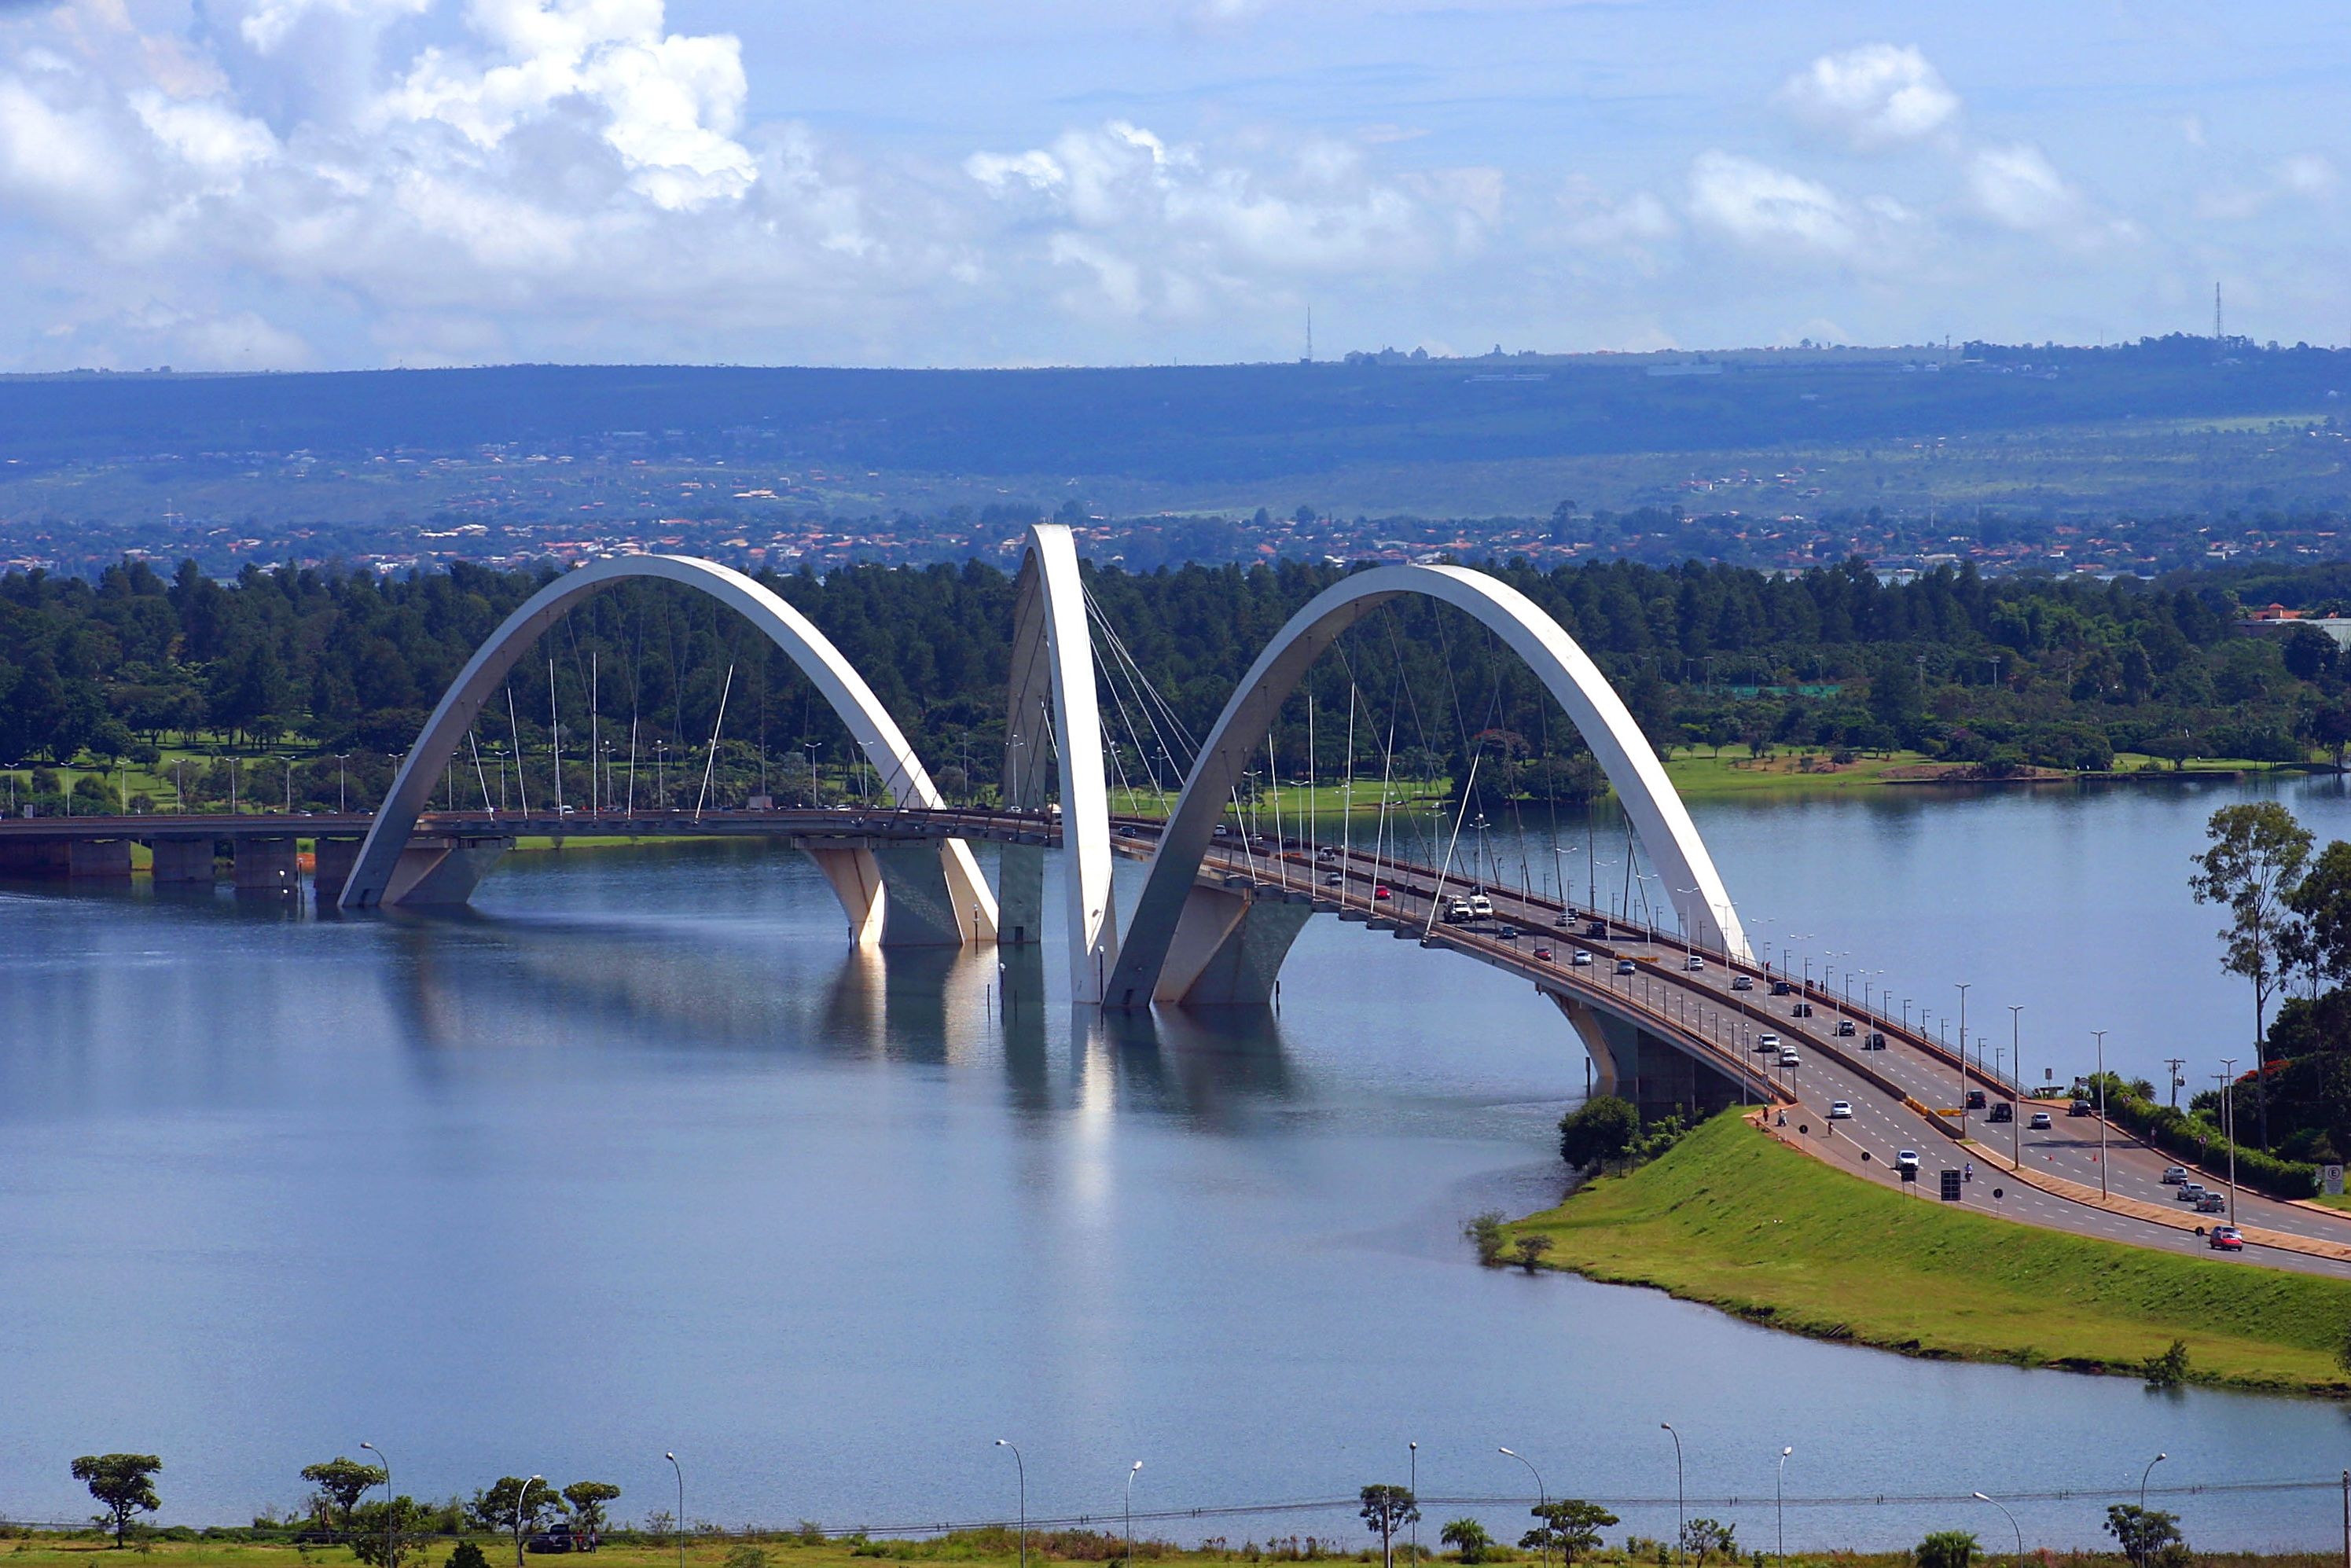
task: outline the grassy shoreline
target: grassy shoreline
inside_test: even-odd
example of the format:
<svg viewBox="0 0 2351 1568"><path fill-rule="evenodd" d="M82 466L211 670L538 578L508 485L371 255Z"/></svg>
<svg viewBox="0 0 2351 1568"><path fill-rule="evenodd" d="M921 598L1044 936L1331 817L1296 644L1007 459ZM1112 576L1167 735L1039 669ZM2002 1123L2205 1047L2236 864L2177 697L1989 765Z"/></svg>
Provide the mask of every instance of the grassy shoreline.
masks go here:
<svg viewBox="0 0 2351 1568"><path fill-rule="evenodd" d="M2190 1382L2343 1398L2351 1385L2335 1354L2351 1327L2351 1283L2064 1235L1914 1197L1849 1176L1756 1133L1733 1113L1702 1124L1666 1156L1628 1175L1595 1179L1558 1207L1510 1225L1510 1237L1542 1235L1552 1244L1543 1264L1602 1281L1651 1286L1786 1332L1916 1355L2134 1375L2177 1338L2189 1347Z"/></svg>
<svg viewBox="0 0 2351 1568"><path fill-rule="evenodd" d="M755 1555L764 1568L876 1568L877 1564L956 1563L976 1568L1018 1568L1021 1542L1008 1523L919 1540L841 1536L812 1540L794 1532L758 1527L728 1531L705 1525L688 1533L682 1552L686 1568L749 1568ZM141 1528L125 1552L111 1557L111 1539L98 1532L21 1530L5 1553L19 1568L95 1568L101 1563L166 1563L172 1568L359 1568L359 1560L343 1545L296 1544L283 1538L253 1539L234 1529L211 1533ZM1306 1531L1241 1542L1215 1537L1193 1548L1138 1534L1133 1554L1138 1562L1193 1565L1306 1562L1377 1563L1381 1552L1350 1517L1331 1534ZM1116 1563L1124 1558L1123 1537L1105 1531L1031 1529L1026 1542L1028 1562ZM674 1568L681 1557L674 1537L626 1531L611 1536L590 1560L600 1568ZM2215 1568L2338 1568L2339 1552L2196 1552L2197 1562ZM1910 1552L1829 1549L1791 1553L1791 1565L1830 1564L1836 1568L1913 1568ZM2038 1568L2126 1568L2119 1553L2043 1549L2032 1552ZM1617 1542L1585 1554L1580 1562L1619 1568L1656 1568L1657 1557ZM417 1542L403 1554L401 1568L446 1568L455 1539L436 1536ZM508 1537L471 1535L494 1568L513 1562ZM1534 1563L1535 1552L1496 1542L1482 1553L1486 1564ZM1731 1559L1709 1552L1705 1562L1716 1568L1746 1568L1748 1553ZM1426 1563L1458 1563L1458 1554L1430 1550L1421 1555ZM1413 1562L1406 1542L1397 1542L1395 1555L1399 1565ZM533 1565L570 1560L533 1555ZM1685 1555L1675 1561L1688 1568L1697 1561Z"/></svg>

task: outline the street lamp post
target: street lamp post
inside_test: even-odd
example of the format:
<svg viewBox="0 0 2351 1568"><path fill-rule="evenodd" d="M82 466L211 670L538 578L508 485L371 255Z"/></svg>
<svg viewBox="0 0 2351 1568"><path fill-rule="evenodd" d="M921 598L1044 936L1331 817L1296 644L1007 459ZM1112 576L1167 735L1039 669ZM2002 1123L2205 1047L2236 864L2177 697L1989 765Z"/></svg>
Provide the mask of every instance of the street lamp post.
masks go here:
<svg viewBox="0 0 2351 1568"><path fill-rule="evenodd" d="M2109 1196L2107 1167L2107 1132L2105 1119L2105 1082L2103 1067L2103 1040L2106 1030L2093 1030L2096 1042L2096 1068L2098 1094L2097 1098L2100 1141L2099 1159L2102 1199Z"/></svg>
<svg viewBox="0 0 2351 1568"><path fill-rule="evenodd" d="M1786 1446L1781 1450L1775 1480L1775 1506L1778 1522L1778 1554L1782 1562L1785 1562L1784 1530L1784 1469L1786 1461L1792 1452L1792 1446Z"/></svg>
<svg viewBox="0 0 2351 1568"><path fill-rule="evenodd" d="M1959 996L1959 1082L1961 1092L1959 1104L1960 1141L1964 1143L1967 1137L1967 1097L1969 1086L1967 1036L1965 1022L1967 994L1971 983L1956 983Z"/></svg>
<svg viewBox="0 0 2351 1568"><path fill-rule="evenodd" d="M685 1527L682 1469L674 1452L667 1452L664 1457L673 1464L676 1478L677 1509L675 1523L676 1548L679 1568L684 1568L684 1531Z"/></svg>
<svg viewBox="0 0 2351 1568"><path fill-rule="evenodd" d="M2139 1490L2139 1507L2142 1516L2146 1511L2146 1499L2148 1476L2155 1466L2166 1460L2168 1454L2159 1451L2143 1470L2141 1484Z"/></svg>
<svg viewBox="0 0 2351 1568"><path fill-rule="evenodd" d="M1677 1431L1670 1423L1661 1422L1661 1428L1668 1433L1673 1438L1677 1460L1677 1528L1676 1542L1676 1551L1682 1551L1687 1531L1686 1505L1682 1447Z"/></svg>
<svg viewBox="0 0 2351 1568"><path fill-rule="evenodd" d="M1416 1504L1417 1485L1416 1473L1417 1441L1408 1441L1408 1489L1415 1500L1412 1526L1411 1552L1416 1566L1420 1562L1420 1551L1418 1532L1418 1511Z"/></svg>
<svg viewBox="0 0 2351 1568"><path fill-rule="evenodd" d="M361 1449L376 1453L384 1471L387 1506L386 1516L384 1568L396 1568L395 1532L397 1511L392 1502L392 1469L388 1458L380 1448L369 1441L362 1440L359 1445Z"/></svg>
<svg viewBox="0 0 2351 1568"><path fill-rule="evenodd" d="M2011 1046L2010 1053L2016 1113L2012 1118L2013 1162L2021 1172L2021 1133L2025 1120L2022 1103L2025 1091L2025 1078L2021 1051L2021 1020L2022 1004L2009 1004L2011 1014Z"/></svg>
<svg viewBox="0 0 2351 1568"><path fill-rule="evenodd" d="M2223 1073L2219 1076L2221 1093L2221 1122L2224 1139L2230 1149L2229 1177L2231 1194L2230 1222L2233 1225L2236 1221L2235 1143L2233 1126L2233 1087L2235 1079L2234 1067L2238 1058L2223 1058Z"/></svg>
<svg viewBox="0 0 2351 1568"><path fill-rule="evenodd" d="M2020 1526L2011 1511L1997 1500L1979 1490L1972 1494L1975 1499L1991 1504L2000 1509L2002 1513L2007 1516L2014 1532L2017 1545L2017 1560L2021 1564L2023 1555L2023 1549Z"/></svg>
<svg viewBox="0 0 2351 1568"><path fill-rule="evenodd" d="M1547 1490L1539 1471L1525 1457L1508 1448L1499 1448L1499 1452L1518 1460L1528 1469L1537 1481L1539 1496L1538 1516L1544 1519L1545 1530L1542 1535L1541 1559L1548 1564L1549 1533L1549 1521L1547 1515L1548 1499Z"/></svg>
<svg viewBox="0 0 2351 1568"><path fill-rule="evenodd" d="M1018 1539L1020 1568L1027 1568L1025 1506L1025 1462L1017 1446L1004 1439L995 1439L995 1445L1009 1449L1015 1458L1019 1487L1019 1521Z"/></svg>
<svg viewBox="0 0 2351 1568"><path fill-rule="evenodd" d="M1127 1568L1132 1568L1134 1542L1132 1518L1132 1492L1134 1477L1143 1467L1143 1461L1138 1459L1133 1462L1127 1474L1125 1483L1125 1518L1126 1560Z"/></svg>

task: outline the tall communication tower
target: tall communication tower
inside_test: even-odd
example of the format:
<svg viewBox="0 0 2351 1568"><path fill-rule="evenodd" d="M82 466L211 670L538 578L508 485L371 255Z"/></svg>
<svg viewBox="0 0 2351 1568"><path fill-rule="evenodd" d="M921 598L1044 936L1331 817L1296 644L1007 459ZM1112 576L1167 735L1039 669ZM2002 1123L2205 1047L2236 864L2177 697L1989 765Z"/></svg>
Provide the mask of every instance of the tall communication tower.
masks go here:
<svg viewBox="0 0 2351 1568"><path fill-rule="evenodd" d="M1312 321L1311 308L1310 304L1306 311L1305 352L1301 362L1310 363L1313 362Z"/></svg>
<svg viewBox="0 0 2351 1568"><path fill-rule="evenodd" d="M2217 342L2224 340L2221 289L2221 283L2216 279L2214 290L2214 325L2213 337Z"/></svg>

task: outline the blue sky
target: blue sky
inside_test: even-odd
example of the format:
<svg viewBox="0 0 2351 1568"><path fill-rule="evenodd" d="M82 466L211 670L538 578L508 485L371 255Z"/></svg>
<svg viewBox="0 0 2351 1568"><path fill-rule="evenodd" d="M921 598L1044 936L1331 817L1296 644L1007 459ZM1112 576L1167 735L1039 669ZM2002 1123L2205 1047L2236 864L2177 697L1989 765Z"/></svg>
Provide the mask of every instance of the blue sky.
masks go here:
<svg viewBox="0 0 2351 1568"><path fill-rule="evenodd" d="M2225 284L2232 330L2289 341L2350 338L2351 28L2339 6L1983 1L1965 6L1370 0L0 0L0 276L16 305L0 316L0 369L327 367L559 360L989 365L1294 358L1311 306L1318 348L1631 349L1967 337L2090 341L2209 327L2212 282Z"/></svg>

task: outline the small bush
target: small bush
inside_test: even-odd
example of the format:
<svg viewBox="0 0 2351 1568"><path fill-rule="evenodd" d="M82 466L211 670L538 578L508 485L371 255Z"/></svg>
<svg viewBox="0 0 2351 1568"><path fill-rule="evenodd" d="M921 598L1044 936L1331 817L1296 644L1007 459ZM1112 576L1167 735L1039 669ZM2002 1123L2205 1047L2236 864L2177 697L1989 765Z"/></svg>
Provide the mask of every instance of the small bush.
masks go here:
<svg viewBox="0 0 2351 1568"><path fill-rule="evenodd" d="M473 1541L459 1541L449 1558L446 1568L490 1568L487 1560L480 1546Z"/></svg>
<svg viewBox="0 0 2351 1568"><path fill-rule="evenodd" d="M2149 1388L2175 1388L2185 1383L2189 1375L2189 1353L2184 1341L2176 1338L2164 1353L2146 1359L2142 1364L2142 1374Z"/></svg>
<svg viewBox="0 0 2351 1568"><path fill-rule="evenodd" d="M1464 1225L1463 1234L1475 1247L1480 1263L1489 1267L1499 1265L1505 1246L1502 1215L1498 1211L1489 1210L1477 1215Z"/></svg>
<svg viewBox="0 0 2351 1568"><path fill-rule="evenodd" d="M764 1547L746 1542L732 1546L726 1552L723 1560L724 1568L768 1568L768 1554Z"/></svg>

